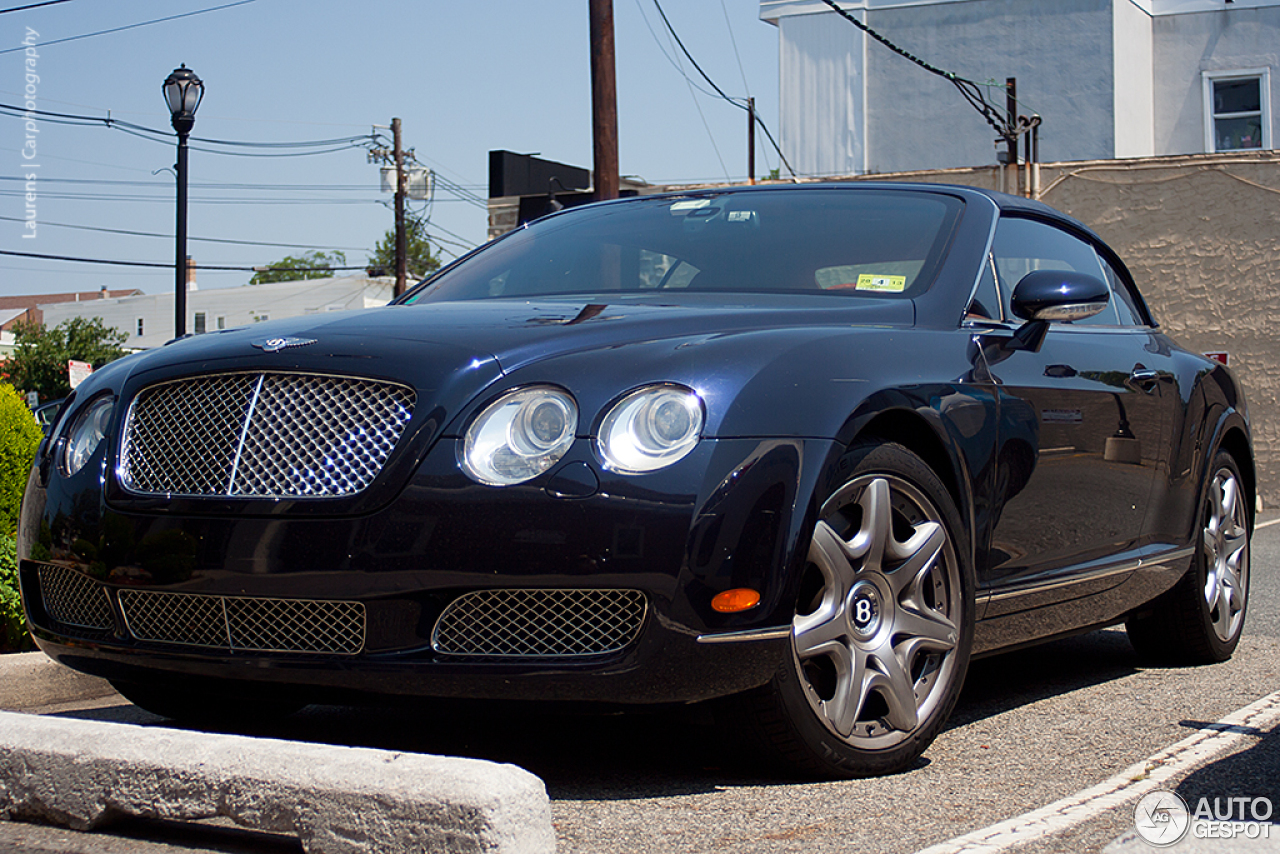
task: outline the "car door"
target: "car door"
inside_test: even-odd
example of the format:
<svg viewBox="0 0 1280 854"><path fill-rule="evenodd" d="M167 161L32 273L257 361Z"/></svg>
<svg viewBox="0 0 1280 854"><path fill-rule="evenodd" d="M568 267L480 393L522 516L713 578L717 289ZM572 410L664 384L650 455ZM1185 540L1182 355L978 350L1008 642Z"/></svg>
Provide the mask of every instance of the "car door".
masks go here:
<svg viewBox="0 0 1280 854"><path fill-rule="evenodd" d="M1084 320L1051 324L1040 350L1003 353L988 366L1002 403L997 475L1002 502L991 523L980 587L989 596L984 614L988 618L1095 594L1121 583L1134 568L1158 468L1167 460L1166 437L1172 394L1162 380L1173 375L1167 348L1159 347L1142 304L1126 289L1113 265L1088 238L1052 221L1005 215L997 227L991 258L1006 321L1021 322L1011 317L1010 296L1019 278L1034 270L1073 270L1097 276L1112 287L1111 301L1101 314Z"/></svg>

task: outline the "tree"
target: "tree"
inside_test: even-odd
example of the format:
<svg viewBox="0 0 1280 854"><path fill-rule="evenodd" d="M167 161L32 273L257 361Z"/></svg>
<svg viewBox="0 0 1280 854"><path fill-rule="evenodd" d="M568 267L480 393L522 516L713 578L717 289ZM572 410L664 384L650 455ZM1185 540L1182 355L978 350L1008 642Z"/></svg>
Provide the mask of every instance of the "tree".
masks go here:
<svg viewBox="0 0 1280 854"><path fill-rule="evenodd" d="M346 257L344 252L337 250L330 252L311 250L298 257L288 256L255 273L248 284L255 285L283 281L290 281L332 277L336 272L331 268L346 266Z"/></svg>
<svg viewBox="0 0 1280 854"><path fill-rule="evenodd" d="M42 402L67 396L71 391L68 373L68 360L86 361L98 368L126 354L120 346L128 339L128 334L113 327L106 327L101 318L76 317L63 322L50 330L40 323L20 323L15 326L15 352L5 365L11 383L18 389L37 392Z"/></svg>
<svg viewBox="0 0 1280 854"><path fill-rule="evenodd" d="M408 275L410 279L421 279L441 266L441 260L432 253L424 221L406 217L406 251ZM390 228L375 247L375 251L368 259L370 269L380 270L385 275L396 276L395 244L395 230Z"/></svg>

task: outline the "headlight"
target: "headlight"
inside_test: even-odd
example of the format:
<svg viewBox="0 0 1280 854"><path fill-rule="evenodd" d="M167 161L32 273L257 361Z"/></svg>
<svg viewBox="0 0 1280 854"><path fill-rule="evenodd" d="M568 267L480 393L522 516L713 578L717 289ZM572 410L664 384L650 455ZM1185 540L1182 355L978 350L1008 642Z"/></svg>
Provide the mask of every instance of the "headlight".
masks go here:
<svg viewBox="0 0 1280 854"><path fill-rule="evenodd" d="M688 454L700 438L704 418L701 400L693 390L673 385L661 385L643 388L629 394L611 408L601 424L598 447L609 468L620 473L635 474L651 472L673 464Z"/></svg>
<svg viewBox="0 0 1280 854"><path fill-rule="evenodd" d="M522 389L505 394L483 411L466 432L459 461L469 476L482 483L497 486L513 485L527 481L546 471L561 459L574 441L578 416L576 403L568 393L553 387L540 386Z"/></svg>
<svg viewBox="0 0 1280 854"><path fill-rule="evenodd" d="M106 435L115 403L111 397L100 397L92 402L77 415L66 435L66 442L62 456L62 467L65 474L71 476L79 472L90 459Z"/></svg>

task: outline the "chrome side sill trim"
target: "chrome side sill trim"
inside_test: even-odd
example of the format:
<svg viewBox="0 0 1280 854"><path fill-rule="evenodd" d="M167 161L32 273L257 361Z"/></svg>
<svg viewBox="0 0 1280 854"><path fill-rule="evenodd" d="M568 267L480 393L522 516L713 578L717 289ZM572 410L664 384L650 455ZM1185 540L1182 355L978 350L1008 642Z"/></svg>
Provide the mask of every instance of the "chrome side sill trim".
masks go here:
<svg viewBox="0 0 1280 854"><path fill-rule="evenodd" d="M700 635L696 638L698 643L712 644L784 639L790 637L792 630L790 626L760 629L742 631L708 635Z"/></svg>
<svg viewBox="0 0 1280 854"><path fill-rule="evenodd" d="M1131 573L1143 567L1159 564L1194 556L1195 547L1187 547L1100 570L1066 578L991 594L986 601L994 602L1071 586L1102 579L1112 576Z"/></svg>

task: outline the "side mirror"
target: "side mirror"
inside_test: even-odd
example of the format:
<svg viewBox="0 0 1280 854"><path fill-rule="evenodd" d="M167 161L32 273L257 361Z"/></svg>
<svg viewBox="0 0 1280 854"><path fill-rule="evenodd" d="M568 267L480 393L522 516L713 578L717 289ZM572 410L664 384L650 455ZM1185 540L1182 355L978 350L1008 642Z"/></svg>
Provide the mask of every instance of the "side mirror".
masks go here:
<svg viewBox="0 0 1280 854"><path fill-rule="evenodd" d="M1097 277L1073 271L1040 270L1029 273L1018 282L1011 296L1011 307L1014 314L1026 321L1009 339L1005 339L1001 346L1003 350L1039 352L1051 322L1066 322L1091 317L1102 311L1109 301L1110 293L1105 283Z"/></svg>
<svg viewBox="0 0 1280 854"><path fill-rule="evenodd" d="M1028 273L1016 284L1011 297L1011 308L1015 315L1028 321L1063 322L1089 318L1101 312L1107 306L1110 295L1108 287L1099 277L1073 271L1039 270Z"/></svg>

